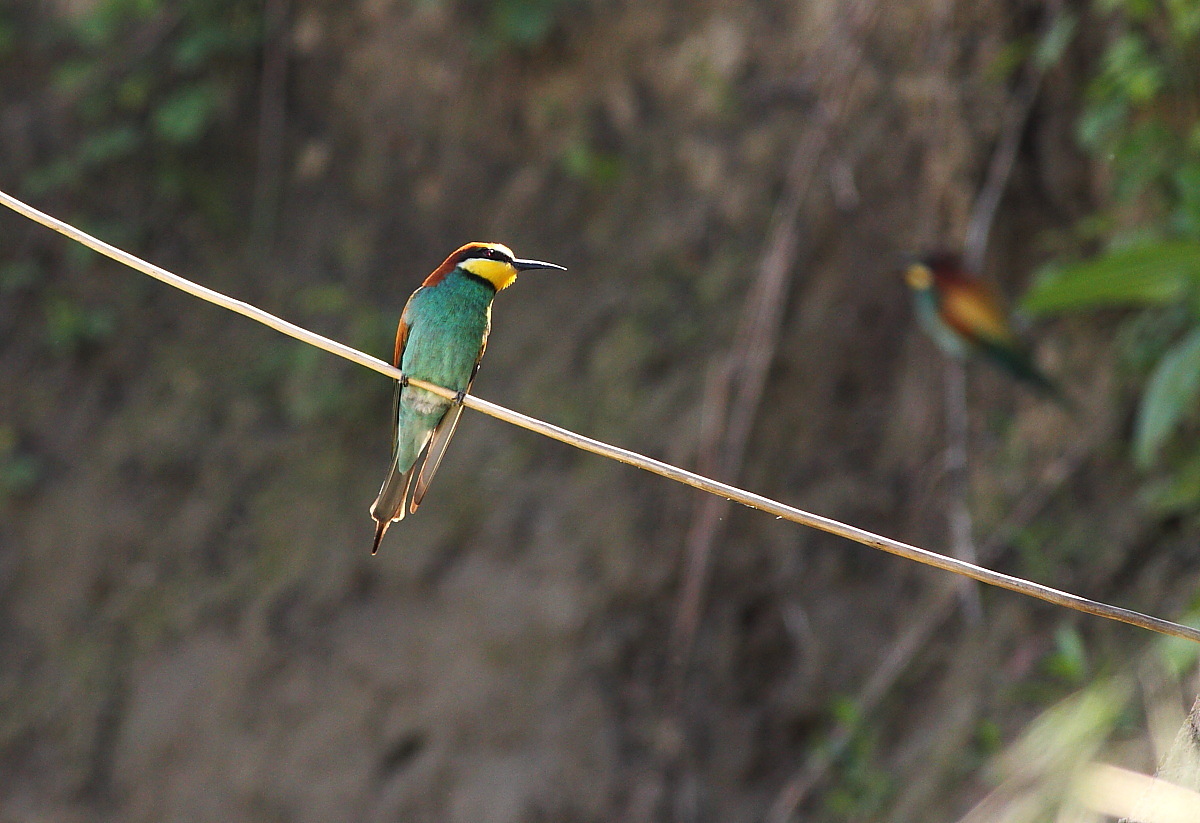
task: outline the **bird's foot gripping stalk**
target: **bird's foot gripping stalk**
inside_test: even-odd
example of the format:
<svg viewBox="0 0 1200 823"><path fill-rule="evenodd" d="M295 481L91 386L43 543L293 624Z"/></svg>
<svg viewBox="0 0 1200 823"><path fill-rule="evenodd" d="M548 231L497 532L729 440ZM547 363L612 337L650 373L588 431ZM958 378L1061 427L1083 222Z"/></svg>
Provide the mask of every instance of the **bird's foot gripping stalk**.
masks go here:
<svg viewBox="0 0 1200 823"><path fill-rule="evenodd" d="M409 384L409 378L407 374L401 371L401 375L398 379L398 387L401 389L406 388Z"/></svg>
<svg viewBox="0 0 1200 823"><path fill-rule="evenodd" d="M460 406L464 404L466 394L466 390L460 390L456 392L456 393L453 401L455 405Z"/></svg>

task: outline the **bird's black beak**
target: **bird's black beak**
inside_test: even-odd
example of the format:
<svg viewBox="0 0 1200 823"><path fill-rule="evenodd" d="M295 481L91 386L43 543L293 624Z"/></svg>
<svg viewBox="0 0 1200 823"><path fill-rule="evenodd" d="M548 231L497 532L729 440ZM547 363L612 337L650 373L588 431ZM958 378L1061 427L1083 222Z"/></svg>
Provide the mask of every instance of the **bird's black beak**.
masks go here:
<svg viewBox="0 0 1200 823"><path fill-rule="evenodd" d="M565 271L566 267L553 263L524 259L514 259L512 264L518 271L539 270L556 270Z"/></svg>

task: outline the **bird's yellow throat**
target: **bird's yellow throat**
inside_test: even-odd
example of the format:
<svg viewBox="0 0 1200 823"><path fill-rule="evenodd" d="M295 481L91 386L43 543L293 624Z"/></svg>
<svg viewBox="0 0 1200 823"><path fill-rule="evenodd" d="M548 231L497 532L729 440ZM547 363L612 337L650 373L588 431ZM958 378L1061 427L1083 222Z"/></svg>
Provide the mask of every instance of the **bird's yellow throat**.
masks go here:
<svg viewBox="0 0 1200 823"><path fill-rule="evenodd" d="M507 287L515 281L518 272L514 266L504 261L479 258L473 258L459 264L461 268L489 282L498 291Z"/></svg>
<svg viewBox="0 0 1200 823"><path fill-rule="evenodd" d="M917 263L908 267L905 273L905 278L909 286L916 290L924 290L931 287L933 278L932 273L928 267L923 264Z"/></svg>

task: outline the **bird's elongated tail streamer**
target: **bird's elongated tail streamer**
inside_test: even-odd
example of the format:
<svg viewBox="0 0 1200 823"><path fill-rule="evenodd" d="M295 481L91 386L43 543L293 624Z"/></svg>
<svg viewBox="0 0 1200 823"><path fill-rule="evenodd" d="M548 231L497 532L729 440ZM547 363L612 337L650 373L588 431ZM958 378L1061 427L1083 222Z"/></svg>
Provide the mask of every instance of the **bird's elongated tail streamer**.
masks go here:
<svg viewBox="0 0 1200 823"><path fill-rule="evenodd" d="M1200 629L1085 598L939 554L815 514L764 497L645 456L586 437L468 394L463 401L466 407L573 446L627 464L802 525L842 537L885 552L1068 608L1200 643ZM0 203L29 218L123 264L202 299L238 313L299 340L398 380L404 375L398 369L374 357L279 318L253 306L194 283L113 246L40 211L1 191ZM409 384L453 401L456 392L410 377Z"/></svg>

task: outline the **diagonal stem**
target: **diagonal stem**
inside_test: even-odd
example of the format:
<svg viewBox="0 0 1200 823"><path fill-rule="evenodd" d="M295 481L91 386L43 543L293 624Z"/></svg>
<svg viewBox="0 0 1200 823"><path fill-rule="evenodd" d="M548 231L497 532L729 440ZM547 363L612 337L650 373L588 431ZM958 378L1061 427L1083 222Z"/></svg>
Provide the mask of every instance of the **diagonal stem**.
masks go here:
<svg viewBox="0 0 1200 823"><path fill-rule="evenodd" d="M1200 643L1200 630L1149 615L1092 600L940 554L819 515L708 478L655 459L578 434L471 395L465 395L464 406L583 450L621 462L783 519L854 541L875 549L1074 610ZM398 369L374 357L279 318L263 310L194 283L117 248L0 192L0 203L20 213L130 267L205 300L248 317L295 338L399 380L405 375ZM452 401L458 396L455 391L410 377L409 384Z"/></svg>

